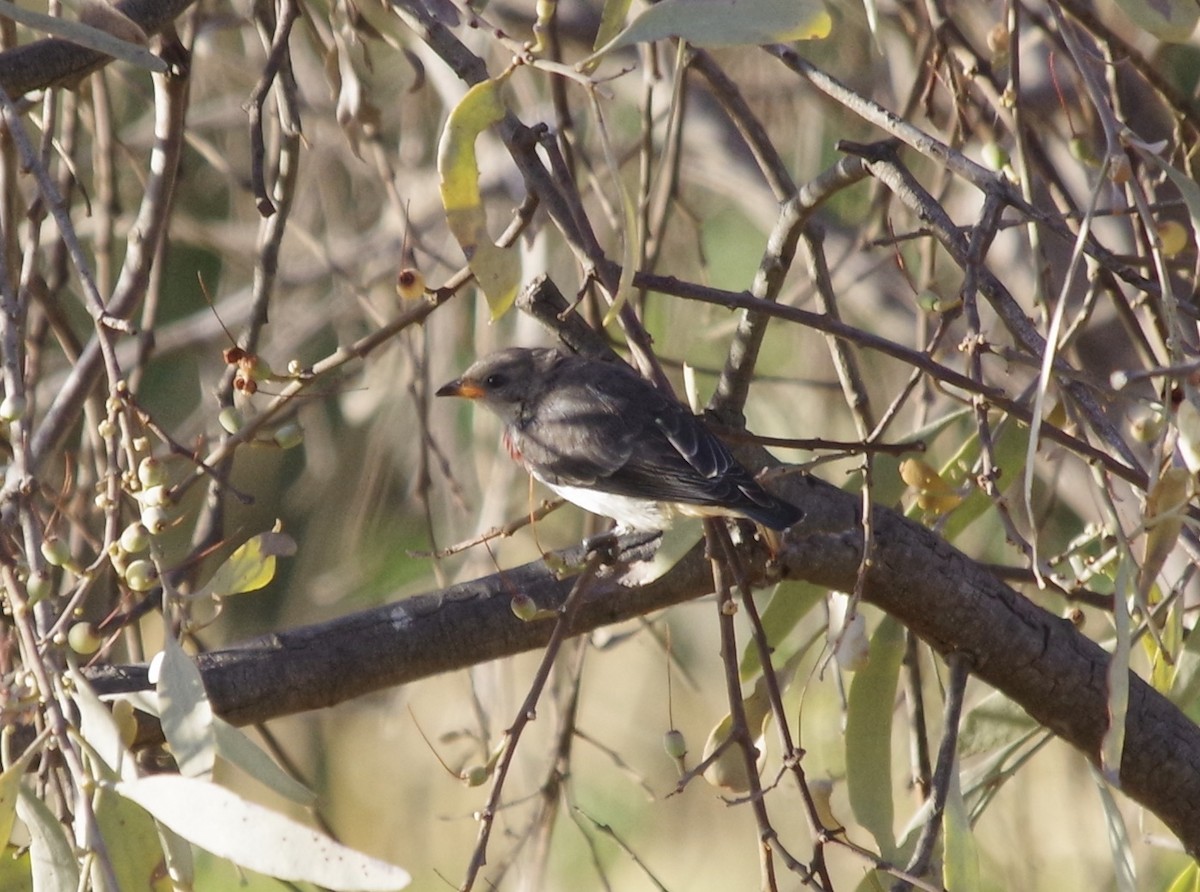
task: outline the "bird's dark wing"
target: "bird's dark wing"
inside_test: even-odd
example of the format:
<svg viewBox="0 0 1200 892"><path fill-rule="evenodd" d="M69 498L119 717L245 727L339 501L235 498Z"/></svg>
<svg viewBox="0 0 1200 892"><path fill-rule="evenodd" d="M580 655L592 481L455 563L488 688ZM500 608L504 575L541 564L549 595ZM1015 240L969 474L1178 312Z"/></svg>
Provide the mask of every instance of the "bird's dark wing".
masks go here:
<svg viewBox="0 0 1200 892"><path fill-rule="evenodd" d="M590 487L597 490L656 501L722 508L782 529L799 519L800 511L765 492L707 427L683 405L668 397L632 372L598 363L582 361L561 372L556 387L541 401L536 412L537 424L524 427L520 433L520 451L550 484Z"/></svg>

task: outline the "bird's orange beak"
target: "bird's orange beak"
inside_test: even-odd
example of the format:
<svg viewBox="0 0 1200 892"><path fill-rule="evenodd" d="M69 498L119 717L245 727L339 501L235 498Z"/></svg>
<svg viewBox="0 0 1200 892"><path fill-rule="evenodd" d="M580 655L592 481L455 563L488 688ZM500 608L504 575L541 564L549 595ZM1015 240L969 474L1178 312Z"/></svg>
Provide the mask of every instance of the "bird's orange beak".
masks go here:
<svg viewBox="0 0 1200 892"><path fill-rule="evenodd" d="M434 392L436 396L456 396L471 399L476 399L484 396L484 389L477 383L468 379L460 378L447 383Z"/></svg>

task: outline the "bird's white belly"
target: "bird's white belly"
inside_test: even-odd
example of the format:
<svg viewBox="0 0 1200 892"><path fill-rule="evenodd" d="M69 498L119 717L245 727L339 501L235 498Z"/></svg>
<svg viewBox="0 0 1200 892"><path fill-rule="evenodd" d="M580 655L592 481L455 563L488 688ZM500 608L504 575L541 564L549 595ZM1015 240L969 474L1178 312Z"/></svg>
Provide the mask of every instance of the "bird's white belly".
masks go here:
<svg viewBox="0 0 1200 892"><path fill-rule="evenodd" d="M565 499L595 514L615 519L622 530L662 530L669 526L673 512L671 506L666 504L574 486L553 484L543 481L552 490Z"/></svg>

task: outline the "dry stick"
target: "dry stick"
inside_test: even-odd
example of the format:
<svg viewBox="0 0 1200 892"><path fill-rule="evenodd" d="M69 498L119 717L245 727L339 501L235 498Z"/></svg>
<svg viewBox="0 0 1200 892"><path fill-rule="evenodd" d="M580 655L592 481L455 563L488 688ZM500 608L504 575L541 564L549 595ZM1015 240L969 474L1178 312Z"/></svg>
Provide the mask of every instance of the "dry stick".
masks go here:
<svg viewBox="0 0 1200 892"><path fill-rule="evenodd" d="M912 782L922 801L928 799L932 786L928 731L925 714L919 639L912 631L905 629L905 652L902 663L902 679L904 698L908 715L910 759L912 766Z"/></svg>
<svg viewBox="0 0 1200 892"><path fill-rule="evenodd" d="M138 306L145 292L151 263L166 229L182 147L188 83L186 53L177 43L167 48L175 62L167 75L155 75L155 140L149 164L152 175L148 178L141 205L131 228L123 267L105 310L106 318L127 319ZM85 347L30 440L28 473L36 476L47 459L54 455L78 420L80 408L94 388L99 371L103 339L97 334ZM13 482L9 479L0 495L0 501L11 497Z"/></svg>
<svg viewBox="0 0 1200 892"><path fill-rule="evenodd" d="M291 29L299 14L299 8L295 0L281 0L266 61L251 95L247 110L249 118L251 153L251 180L257 208L262 217L271 217L277 209L269 194L264 171L265 149L262 121L265 100L289 54L289 40ZM265 10L261 9L262 4L255 2L256 21L263 30L268 27ZM290 78L290 71L285 75Z"/></svg>
<svg viewBox="0 0 1200 892"><path fill-rule="evenodd" d="M988 385L980 385L967 376L938 363L922 352L916 351L874 334L830 319L824 315L795 307L758 300L743 292L732 292L683 281L672 277L640 275L635 279L658 291L736 309L752 309L844 338L900 360L923 372L941 383L984 396L992 404L1028 424L1031 417L1029 409L1012 400L999 389ZM1043 421L1041 431L1045 437L1075 452L1089 462L1101 465L1116 476L1144 489L1147 485L1146 475L1139 468L1127 466L1106 452Z"/></svg>
<svg viewBox="0 0 1200 892"><path fill-rule="evenodd" d="M280 0L283 7L272 38L268 33L269 25L265 20L266 11L264 5L256 4L256 18L262 41L270 47L266 68L278 67L274 82L280 134L276 163L273 213L260 222L258 260L254 268L250 322L237 344L250 355L256 352L262 330L268 321L268 309L275 293L279 256L295 196L301 148L301 124L287 41L291 26L299 12L294 0ZM204 508L197 521L192 538L193 553L203 552L224 538L224 503L221 485L215 479L210 485ZM218 402L225 407L233 405L233 386L236 370L232 364L227 366L218 388ZM227 474L229 459L210 463L215 467L222 467ZM251 109L252 132L256 123L261 136L261 120L255 121L253 105Z"/></svg>
<svg viewBox="0 0 1200 892"><path fill-rule="evenodd" d="M889 186L901 200L930 225L939 241L961 267L965 267L970 245L941 206L915 179L907 168L896 159L893 149L888 144L862 148L869 154L868 167L871 173ZM1023 347L1033 355L1042 356L1047 348L1045 339L1002 283L984 268L979 271L979 288L1008 329ZM1138 460L1092 394L1078 383L1068 380L1063 387L1083 411L1093 429L1133 468L1139 467ZM1071 371L1065 361L1055 358L1054 371Z"/></svg>
<svg viewBox="0 0 1200 892"><path fill-rule="evenodd" d="M741 602L750 620L753 637L762 669L768 696L781 744L783 765L794 777L802 796L814 841L814 862L810 871L789 860L788 867L800 873L807 883L814 877L819 878L820 888L833 889L832 882L828 874L824 856L824 843L832 838L831 829L824 827L801 764L803 753L793 742L787 715L772 661L772 647L767 638L745 569L730 537L728 528L720 523L713 523L712 530L741 594Z"/></svg>
<svg viewBox="0 0 1200 892"><path fill-rule="evenodd" d="M480 826L476 844L460 889L464 892L472 888L479 872L486 862L487 847L496 813L499 808L504 784L515 753L516 746L526 725L535 718L537 704L562 643L570 635L574 616L588 589L594 580L598 569L606 560L605 555L598 551L592 551L588 557L583 571L576 581L558 613L554 628L526 698L512 724L504 734L503 753L497 766L494 780L487 802L479 814Z"/></svg>
<svg viewBox="0 0 1200 892"><path fill-rule="evenodd" d="M869 99L862 96L804 59L790 47L779 45L768 45L764 49L832 99L890 135L937 162L986 193L998 193L1007 204L1041 224L1070 243L1076 237L1058 217L1027 203L1002 176L980 165ZM1154 294L1158 293L1156 283L1121 261L1119 257L1090 238L1084 251L1133 287ZM1005 316L1005 312L997 308L1007 324L1017 324L1022 332L1036 334L1028 320Z"/></svg>
<svg viewBox="0 0 1200 892"><path fill-rule="evenodd" d="M726 576L717 529L718 521L707 517L704 521L707 555L711 566L718 613L721 645L720 651L726 684L731 720L729 736L743 757L743 765L749 790L747 798L754 814L759 834L759 847L762 888L774 892L778 890L772 855L772 851L778 851L798 868L797 872L810 884L815 884L799 862L792 860L778 843L777 834L771 823L758 773L757 759L759 754L754 742L755 738L748 725L742 694L738 666L738 653L733 618L737 608Z"/></svg>
<svg viewBox="0 0 1200 892"><path fill-rule="evenodd" d="M969 331L968 348L968 369L971 377L982 385L984 381L982 358L984 339L978 305L979 280L985 267L987 253L995 237L1003 207L998 199L990 196L986 199L979 221L972 234L964 264L964 277L961 294L964 311ZM1002 469L998 466L986 401L976 396L971 402L981 446L981 473L978 481L991 500L1007 536L1010 542L1021 549L1028 560L1036 560L1036 551L1016 527L996 481Z"/></svg>
<svg viewBox="0 0 1200 892"><path fill-rule="evenodd" d="M928 871L937 839L953 773L957 770L957 746L959 726L970 669L970 657L961 653L952 653L947 659L950 675L947 686L944 727L933 778L933 806L918 841L912 857L905 871L914 876L922 876ZM902 880L892 885L892 892L903 892L911 887L910 882Z"/></svg>

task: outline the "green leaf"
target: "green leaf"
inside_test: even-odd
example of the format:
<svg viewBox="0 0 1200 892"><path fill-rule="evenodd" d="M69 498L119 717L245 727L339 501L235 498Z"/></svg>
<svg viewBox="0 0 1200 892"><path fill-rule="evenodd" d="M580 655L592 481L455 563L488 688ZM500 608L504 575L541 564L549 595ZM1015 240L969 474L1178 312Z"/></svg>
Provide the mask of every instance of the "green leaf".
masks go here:
<svg viewBox="0 0 1200 892"><path fill-rule="evenodd" d="M700 47L755 45L827 37L832 27L832 19L821 0L662 0L642 12L629 26L590 57L588 62L615 49L639 43L678 38Z"/></svg>
<svg viewBox="0 0 1200 892"><path fill-rule="evenodd" d="M491 241L479 186L479 174L475 146L476 140L482 131L505 118L506 108L501 92L509 72L473 86L451 112L444 127L439 144L437 160L442 200L450 230L461 247L471 270L487 299L494 320L509 309L515 300L520 277L520 260L515 250L500 248Z"/></svg>
<svg viewBox="0 0 1200 892"><path fill-rule="evenodd" d="M21 786L20 782L33 755L40 751L41 747L29 748L0 775L0 851L8 843L11 838Z"/></svg>
<svg viewBox="0 0 1200 892"><path fill-rule="evenodd" d="M1141 154L1156 164L1178 189L1188 211L1191 223L1193 241L1200 233L1200 185L1191 177L1168 163L1155 152L1146 151ZM1200 15L1200 6L1193 4L1193 10Z"/></svg>
<svg viewBox="0 0 1200 892"><path fill-rule="evenodd" d="M1112 612L1116 635L1114 650L1107 669L1108 695L1108 726L1102 738L1100 752L1101 769L1106 779L1115 786L1120 787L1120 767L1125 739L1125 729L1129 698L1129 681L1131 646L1131 619L1129 611L1129 598L1130 584L1135 572L1130 555L1123 553L1118 572Z"/></svg>
<svg viewBox="0 0 1200 892"><path fill-rule="evenodd" d="M1195 861L1191 861L1171 883L1167 888L1167 892L1200 892L1200 865Z"/></svg>
<svg viewBox="0 0 1200 892"><path fill-rule="evenodd" d="M1194 0L1116 0L1117 4L1133 23L1163 41L1179 43L1187 41L1194 30L1200 15L1200 8Z"/></svg>
<svg viewBox="0 0 1200 892"><path fill-rule="evenodd" d="M266 752L239 729L219 717L213 716L213 725L217 754L224 759L278 794L301 805L311 805L317 797L313 792L282 769Z"/></svg>
<svg viewBox="0 0 1200 892"><path fill-rule="evenodd" d="M846 726L846 777L851 808L857 821L875 837L881 856L886 860L893 860L897 853L894 831L894 809L891 764L891 733L899 671L904 652L904 629L897 620L885 614L871 639L870 658L866 667L856 673L850 688Z"/></svg>
<svg viewBox="0 0 1200 892"><path fill-rule="evenodd" d="M1025 739L1030 733L1040 727L1023 708L1001 693L993 692L970 708L963 719L959 733L958 754L960 759L991 752Z"/></svg>
<svg viewBox="0 0 1200 892"><path fill-rule="evenodd" d="M144 810L128 800L120 797L110 788L101 785L94 800L94 805L98 827L105 844L105 849L121 890L147 890L151 892L169 892L172 885L166 870L164 855L155 822ZM100 889L104 887L94 880L94 887ZM93 867L94 878L97 868Z"/></svg>
<svg viewBox="0 0 1200 892"><path fill-rule="evenodd" d="M167 636L164 644L156 687L159 700L159 710L163 731L181 772L188 777L211 777L216 752L212 710L199 671L174 638Z"/></svg>
<svg viewBox="0 0 1200 892"><path fill-rule="evenodd" d="M978 852L961 786L957 763L951 772L948 793L943 814L942 824L944 840L944 886L951 892L976 892L981 889Z"/></svg>
<svg viewBox="0 0 1200 892"><path fill-rule="evenodd" d="M80 870L70 842L66 835L63 827L47 806L26 787L22 785L16 811L30 834L30 849L33 886L39 892L77 892L80 882Z"/></svg>
<svg viewBox="0 0 1200 892"><path fill-rule="evenodd" d="M79 733L97 759L104 763L101 771L111 773L112 777L136 777L137 769L133 755L121 740L119 729L108 706L101 701L85 678L76 668L72 667L67 671L73 685L72 698L80 714Z"/></svg>
<svg viewBox="0 0 1200 892"><path fill-rule="evenodd" d="M1100 796L1106 823L1107 834L1113 861L1115 885L1118 892L1137 892L1138 888L1134 863L1134 858L1123 816L1105 780L1093 768L1091 772Z"/></svg>
<svg viewBox="0 0 1200 892"><path fill-rule="evenodd" d="M201 848L242 867L286 881L309 882L335 890L360 890L367 892L401 889L408 885L411 877L402 869L339 844L327 836L292 819L245 800L230 791L207 781L172 775L158 775L116 785L116 792L138 804L170 829Z"/></svg>
<svg viewBox="0 0 1200 892"><path fill-rule="evenodd" d="M32 879L32 861L29 849L27 848L18 854L13 851L0 851L0 888L8 892L33 892Z"/></svg>
<svg viewBox="0 0 1200 892"><path fill-rule="evenodd" d="M776 652L787 637L805 616L822 600L824 589L813 584L799 581L784 581L776 587L760 617L769 648ZM739 669L739 676L744 683L761 673L762 668L757 645L752 639L744 647Z"/></svg>

